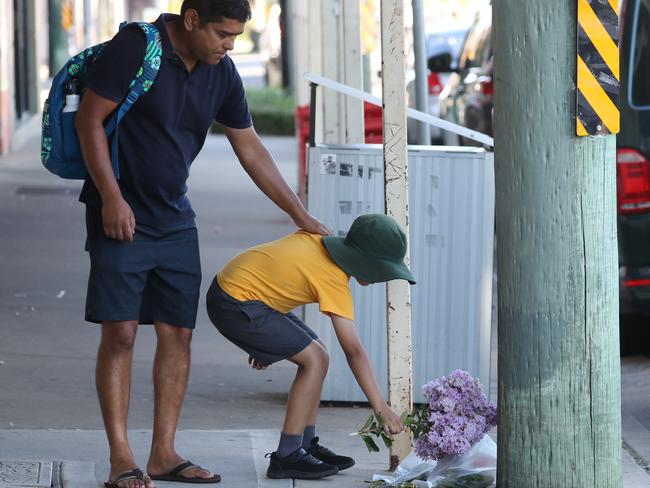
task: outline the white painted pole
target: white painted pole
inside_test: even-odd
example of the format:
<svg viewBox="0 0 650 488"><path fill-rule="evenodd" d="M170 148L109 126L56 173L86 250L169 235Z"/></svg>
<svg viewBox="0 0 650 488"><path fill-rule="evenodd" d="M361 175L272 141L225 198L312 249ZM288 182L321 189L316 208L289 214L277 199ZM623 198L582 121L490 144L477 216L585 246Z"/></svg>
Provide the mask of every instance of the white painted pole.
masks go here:
<svg viewBox="0 0 650 488"><path fill-rule="evenodd" d="M381 34L383 106L384 161L385 175L385 201L387 214L395 218L408 236L408 191L405 89L404 40L404 0L381 0ZM387 283L388 366L388 400L392 408L400 414L412 409L412 353L410 319L410 286L405 280L396 280ZM390 452L390 468L394 469L411 451L411 442L407 432L396 436ZM407 252L406 260L408 264L409 257Z"/></svg>

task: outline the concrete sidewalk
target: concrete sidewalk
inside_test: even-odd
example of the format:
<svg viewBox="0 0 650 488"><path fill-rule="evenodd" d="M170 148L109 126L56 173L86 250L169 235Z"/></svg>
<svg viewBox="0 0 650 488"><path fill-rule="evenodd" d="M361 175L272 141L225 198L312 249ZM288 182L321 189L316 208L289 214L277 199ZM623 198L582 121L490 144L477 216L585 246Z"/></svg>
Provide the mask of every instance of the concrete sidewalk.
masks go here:
<svg viewBox="0 0 650 488"><path fill-rule="evenodd" d="M274 480L266 478L265 474L268 464L265 454L276 449L279 432L275 430L186 430L177 433L177 448L191 460L222 475L222 482L216 486L227 488L280 488L301 487L363 487L365 480L371 479L374 472L385 472L387 458L386 453L380 454L366 453L358 438L349 452L354 452L358 465L330 478L312 481ZM105 432L97 430L5 430L0 432L0 461L25 460L49 462L60 461L62 465L59 477L64 488L86 488L102 486L109 469ZM142 467L146 464L151 432L146 430L130 430L129 437L138 462ZM181 483L156 482L162 488L179 488L189 485ZM0 471L0 487L5 488Z"/></svg>
<svg viewBox="0 0 650 488"><path fill-rule="evenodd" d="M82 321L89 260L83 250L85 234L82 205L75 201L81 184L52 177L40 167L37 140L25 150L0 160L0 372L0 461L63 461L66 486L100 486L108 472L106 442L94 387L94 366L99 329ZM291 486L290 482L267 480L263 475L268 463L263 454L274 451L295 366L281 363L261 372L250 370L245 354L217 334L208 319L202 299L193 344L192 370L179 427L178 453L221 473L224 481L219 486L245 488ZM194 166L189 184L190 196L197 214L204 277L203 290L207 290L213 274L228 259L248 246L280 237L296 229L287 217L270 203L243 172L224 137L210 136ZM650 362L645 358L624 359L622 373L625 488L650 487L650 476L641 468L650 462L650 399ZM326 480L294 483L299 487L364 487L364 482L387 467L388 453L369 454L359 438L347 435L361 425L369 414L368 408L322 407L317 430L325 446L356 458L358 465ZM152 327L140 327L134 355L133 382L129 422L130 435L138 462L145 463L149 448L152 408L151 366L156 341ZM295 186L297 179L296 144L293 138L266 138L266 142L286 179ZM174 484L158 483L163 488ZM0 488L10 485L1 481Z"/></svg>

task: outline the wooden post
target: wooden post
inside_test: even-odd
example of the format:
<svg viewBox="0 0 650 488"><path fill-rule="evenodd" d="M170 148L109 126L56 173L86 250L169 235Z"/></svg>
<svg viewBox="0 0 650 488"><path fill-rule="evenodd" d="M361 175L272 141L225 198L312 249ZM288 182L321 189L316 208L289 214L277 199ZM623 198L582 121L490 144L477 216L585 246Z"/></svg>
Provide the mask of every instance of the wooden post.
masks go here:
<svg viewBox="0 0 650 488"><path fill-rule="evenodd" d="M383 108L384 157L386 213L397 220L408 236L408 188L407 165L405 87L403 0L381 0L381 29ZM410 320L410 285L402 279L387 283L388 364L388 400L392 408L398 413L412 410L412 354ZM403 433L396 437L390 453L390 468L394 469L411 451L411 442L408 434Z"/></svg>
<svg viewBox="0 0 650 488"><path fill-rule="evenodd" d="M362 70L359 3L340 0L321 0L321 28L322 58L322 68L315 73L358 89L362 89ZM363 121L362 102L329 90L324 90L322 94L323 128L323 142L335 144L363 142Z"/></svg>
<svg viewBox="0 0 650 488"><path fill-rule="evenodd" d="M615 136L577 138L575 113L576 85L576 1L556 0L500 0L493 3L493 36L495 59L495 136L498 280L499 367L498 486L502 488L542 487L547 488L621 488L620 370L618 332L618 275L616 213Z"/></svg>
<svg viewBox="0 0 650 488"><path fill-rule="evenodd" d="M359 5L355 2L344 3L340 0L313 0L295 1L289 2L288 18L292 25L293 80L297 106L309 104L309 86L303 78L304 73L309 72L329 78L361 90L363 84L362 73ZM317 141L329 143L362 143L364 131L363 126L363 106L361 101L322 88L319 93L317 111ZM313 15L320 11L323 15Z"/></svg>
<svg viewBox="0 0 650 488"><path fill-rule="evenodd" d="M342 69L340 82L357 89L363 89L363 72L361 46L361 38L360 1L342 1L342 16L341 20L342 42L340 49L343 54L341 65ZM364 121L363 102L355 98L345 96L344 101L344 115L345 119L344 130L344 141L349 144L364 143Z"/></svg>

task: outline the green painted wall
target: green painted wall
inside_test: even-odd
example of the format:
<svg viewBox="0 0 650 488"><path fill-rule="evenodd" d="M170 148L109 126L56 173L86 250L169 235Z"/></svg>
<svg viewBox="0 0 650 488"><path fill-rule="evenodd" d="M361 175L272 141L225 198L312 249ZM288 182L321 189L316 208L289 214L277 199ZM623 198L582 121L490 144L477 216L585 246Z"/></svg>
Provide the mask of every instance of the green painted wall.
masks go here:
<svg viewBox="0 0 650 488"><path fill-rule="evenodd" d="M50 46L50 71L52 77L65 65L69 57L68 35L62 26L62 18L61 16L62 0L49 0L49 24L50 28L49 32Z"/></svg>

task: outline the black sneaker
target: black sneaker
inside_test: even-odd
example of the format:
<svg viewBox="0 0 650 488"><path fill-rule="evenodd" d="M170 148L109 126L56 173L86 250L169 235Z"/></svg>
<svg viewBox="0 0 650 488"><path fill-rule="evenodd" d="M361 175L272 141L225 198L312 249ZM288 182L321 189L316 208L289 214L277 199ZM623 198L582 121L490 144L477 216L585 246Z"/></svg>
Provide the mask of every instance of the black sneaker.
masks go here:
<svg viewBox="0 0 650 488"><path fill-rule="evenodd" d="M339 471L338 467L322 462L306 452L304 449L300 448L289 455L285 457L279 457L276 452L270 453L265 457L270 457L270 462L267 471L267 477L274 479L288 479L292 478L299 479L316 479L334 475Z"/></svg>
<svg viewBox="0 0 650 488"><path fill-rule="evenodd" d="M352 467L355 463L353 458L345 456L337 455L327 448L318 443L320 437L314 437L311 442L311 445L306 452L322 462L338 467L339 470L343 470Z"/></svg>

